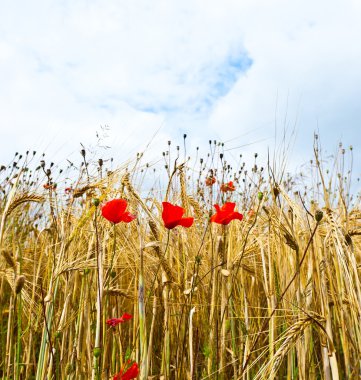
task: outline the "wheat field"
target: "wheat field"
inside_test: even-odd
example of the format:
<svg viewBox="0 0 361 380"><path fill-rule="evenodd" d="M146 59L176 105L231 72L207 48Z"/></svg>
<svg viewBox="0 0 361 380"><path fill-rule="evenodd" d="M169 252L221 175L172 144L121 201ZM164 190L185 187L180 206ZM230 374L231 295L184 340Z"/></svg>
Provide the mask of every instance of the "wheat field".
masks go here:
<svg viewBox="0 0 361 380"><path fill-rule="evenodd" d="M0 379L133 379L128 370L131 364L139 368L134 374L140 379L325 379L357 379L361 377L361 291L360 276L361 254L361 200L351 193L349 180L352 174L345 162L353 151L340 147L332 163L324 164L316 138L310 172L307 179L285 174L282 161L259 163L256 154L250 168L241 162L230 165L220 143L210 141L209 153L190 161L169 143L157 168L143 161L142 154L110 170L110 162L91 158L84 149L79 154L78 166L72 164L61 169L36 152L15 155L10 164L0 168ZM195 218L192 227L166 228L162 219L162 201L182 206L186 216ZM101 213L105 203L114 199L124 199L135 219L128 223L111 223ZM234 202L243 219L224 224L212 223L210 218L216 211L213 205ZM223 188L231 180L235 188Z"/></svg>

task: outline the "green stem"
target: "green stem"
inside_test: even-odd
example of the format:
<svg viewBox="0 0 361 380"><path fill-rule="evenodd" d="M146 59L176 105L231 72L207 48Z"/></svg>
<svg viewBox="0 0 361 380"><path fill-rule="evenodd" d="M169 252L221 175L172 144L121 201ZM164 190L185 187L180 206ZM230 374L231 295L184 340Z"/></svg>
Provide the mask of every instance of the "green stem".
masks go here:
<svg viewBox="0 0 361 380"><path fill-rule="evenodd" d="M113 249L110 266L106 277L104 286L109 290L109 285L111 275L112 277L112 272L114 260L115 255L116 251L116 224L113 224Z"/></svg>
<svg viewBox="0 0 361 380"><path fill-rule="evenodd" d="M43 330L42 339L37 367L36 380L42 380L43 377L44 363L46 353L46 349L48 345L52 346L50 332L52 325L52 320L54 308L54 302L56 298L57 294L58 286L60 277L57 277L54 288L53 298L46 308L46 311L44 311L44 325ZM50 281L49 292L48 294L51 294L52 287L51 285L53 280L51 277ZM45 299L42 299L43 304Z"/></svg>
<svg viewBox="0 0 361 380"><path fill-rule="evenodd" d="M98 285L97 294L97 307L96 330L94 350L94 366L92 374L92 379L100 380L101 357L102 345L102 307L103 285L103 274L102 257L99 245L99 241L97 221L97 208L94 216L94 224L96 236L96 247L97 269L97 280Z"/></svg>

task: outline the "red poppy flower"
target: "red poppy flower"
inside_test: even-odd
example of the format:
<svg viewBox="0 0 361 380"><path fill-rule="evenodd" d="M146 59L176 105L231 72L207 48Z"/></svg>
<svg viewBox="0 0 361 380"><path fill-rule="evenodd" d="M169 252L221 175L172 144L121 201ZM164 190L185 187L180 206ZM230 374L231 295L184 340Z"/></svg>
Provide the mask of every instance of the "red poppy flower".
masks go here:
<svg viewBox="0 0 361 380"><path fill-rule="evenodd" d="M68 194L69 194L74 190L70 187L66 187L65 189L65 193Z"/></svg>
<svg viewBox="0 0 361 380"><path fill-rule="evenodd" d="M216 182L216 178L212 176L208 176L205 181L206 186L211 186Z"/></svg>
<svg viewBox="0 0 361 380"><path fill-rule="evenodd" d="M218 204L214 205L215 208L217 212L211 217L210 221L216 223L224 225L228 225L231 221L236 219L241 221L243 219L243 215L239 213L234 211L235 207L235 203L230 202L226 202L222 207L221 209Z"/></svg>
<svg viewBox="0 0 361 380"><path fill-rule="evenodd" d="M135 219L136 217L130 213L126 211L127 205L127 201L123 199L115 199L110 201L109 201L103 205L101 211L104 218L113 223L116 224L122 221L123 222L128 223Z"/></svg>
<svg viewBox="0 0 361 380"><path fill-rule="evenodd" d="M119 318L112 318L107 320L106 322L109 326L114 327L121 323L122 323L133 318L133 316L127 313L125 313Z"/></svg>
<svg viewBox="0 0 361 380"><path fill-rule="evenodd" d="M113 380L129 380L137 378L137 377L139 373L139 368L137 363L135 361L123 374L124 369L120 370L120 372L113 377Z"/></svg>
<svg viewBox="0 0 361 380"><path fill-rule="evenodd" d="M232 181L231 181L227 183L224 183L222 184L220 189L222 192L226 192L230 191L231 192L235 191L235 187Z"/></svg>
<svg viewBox="0 0 361 380"><path fill-rule="evenodd" d="M168 202L164 202L162 203L163 207L162 218L163 218L164 224L167 229L172 229L179 225L185 227L190 227L193 223L194 219L193 217L189 217L183 218L182 217L185 212L184 208L172 204Z"/></svg>

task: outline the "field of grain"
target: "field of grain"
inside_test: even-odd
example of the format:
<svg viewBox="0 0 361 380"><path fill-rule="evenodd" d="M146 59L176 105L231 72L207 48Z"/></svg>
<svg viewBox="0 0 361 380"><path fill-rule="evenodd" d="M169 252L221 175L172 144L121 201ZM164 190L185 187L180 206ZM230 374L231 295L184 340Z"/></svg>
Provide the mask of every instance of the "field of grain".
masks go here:
<svg viewBox="0 0 361 380"><path fill-rule="evenodd" d="M360 199L350 194L350 172L348 164L353 151L341 147L332 162L323 163L317 141L307 177L285 175L282 160L260 163L256 155L248 168L241 159L230 165L220 143L210 141L209 152L190 161L170 142L157 166L144 162L141 154L124 165L89 156L85 150L80 150L78 162L61 169L34 151L16 155L10 163L0 168L0 378L4 380L17 379L157 379L326 379L356 379L361 377L361 291L360 276L361 254L361 218ZM113 223L103 216L103 206L113 199L126 199L128 211L135 219ZM164 226L164 201L184 208L184 216L195 218L191 226ZM235 203L235 211L243 214L243 219L217 221L215 204L223 205L228 202Z"/></svg>

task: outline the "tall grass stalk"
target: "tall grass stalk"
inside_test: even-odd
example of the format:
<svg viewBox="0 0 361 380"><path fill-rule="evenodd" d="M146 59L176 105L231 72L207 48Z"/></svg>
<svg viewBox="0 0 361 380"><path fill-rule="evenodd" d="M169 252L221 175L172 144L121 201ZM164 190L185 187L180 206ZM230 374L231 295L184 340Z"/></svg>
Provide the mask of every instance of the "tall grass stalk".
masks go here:
<svg viewBox="0 0 361 380"><path fill-rule="evenodd" d="M171 144L167 146L161 161L167 168L146 160L141 152L136 158L118 167L109 160L93 160L90 155L65 167L47 163L43 155L33 167L17 155L11 163L0 170L0 374L1 380L110 379L131 361L139 363L141 379L230 379L234 380L271 379L356 379L360 377L361 337L361 198L352 190L346 148L339 147L329 171L319 146L315 143L313 161L298 175L287 174L283 157L263 169L256 157L251 168L242 162L244 158L231 157L222 143L210 141L210 153L206 156L198 149L191 159L179 162L182 152ZM112 225L102 217L93 200L110 200L116 198L127 199L130 210L137 210L137 223ZM162 219L162 203L165 199L184 208L187 215L196 218L191 228L176 227L170 231L165 228ZM209 221L216 203L220 205L235 201L237 211L244 213L243 221L233 221L225 228ZM114 328L107 325L108 319L122 316L125 312L133 314L133 319ZM221 184L233 180L235 191L221 192ZM162 186L165 177L169 184Z"/></svg>
<svg viewBox="0 0 361 380"><path fill-rule="evenodd" d="M142 380L147 380L148 376L148 349L147 338L146 325L145 302L145 296L144 273L144 246L141 233L139 234L140 246L140 259L139 282L138 298L139 306L139 326L140 350L140 359L141 363L140 378ZM141 231L140 227L138 231Z"/></svg>

